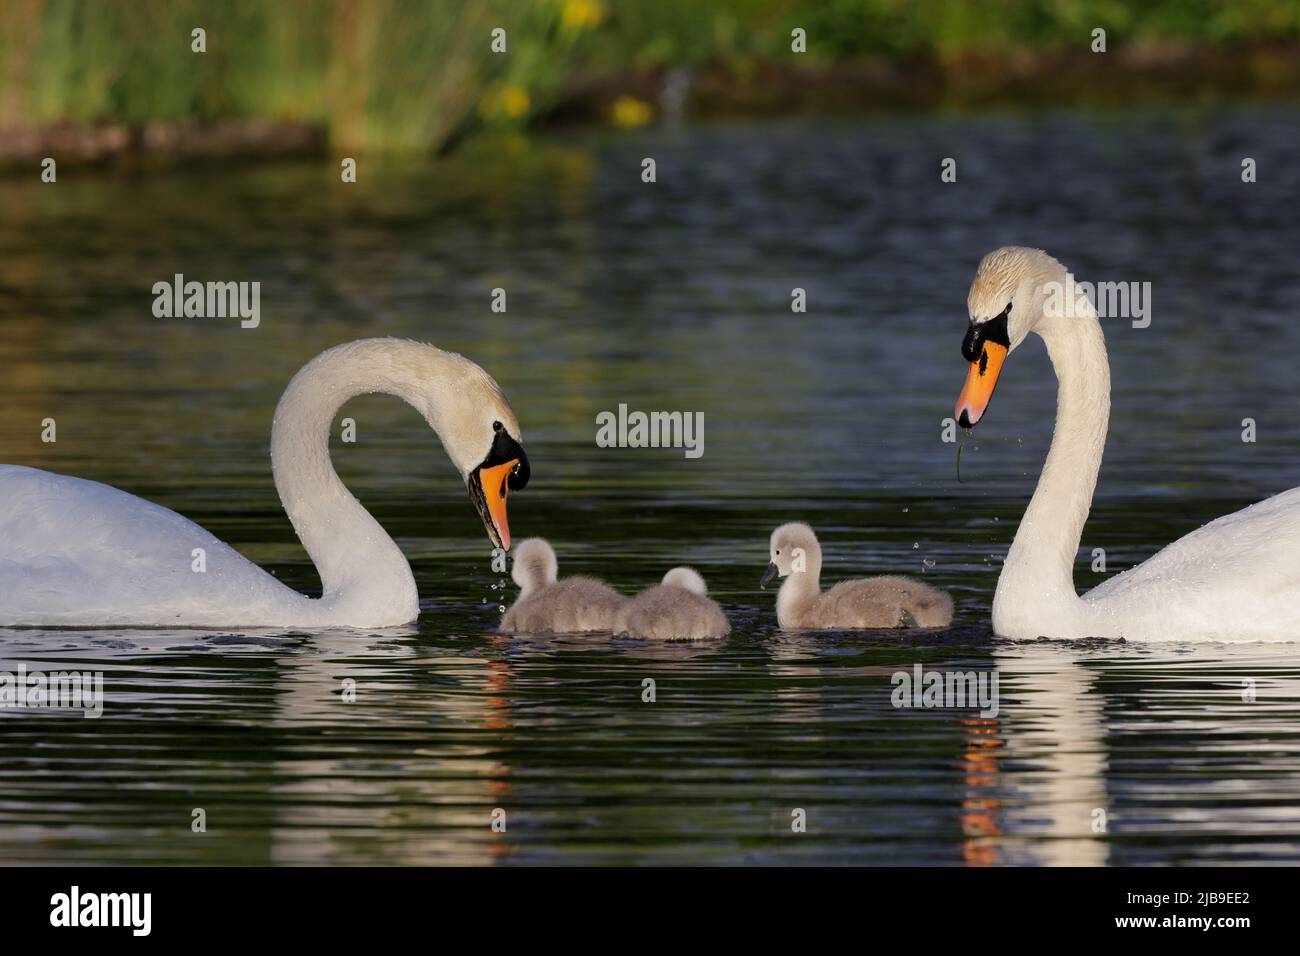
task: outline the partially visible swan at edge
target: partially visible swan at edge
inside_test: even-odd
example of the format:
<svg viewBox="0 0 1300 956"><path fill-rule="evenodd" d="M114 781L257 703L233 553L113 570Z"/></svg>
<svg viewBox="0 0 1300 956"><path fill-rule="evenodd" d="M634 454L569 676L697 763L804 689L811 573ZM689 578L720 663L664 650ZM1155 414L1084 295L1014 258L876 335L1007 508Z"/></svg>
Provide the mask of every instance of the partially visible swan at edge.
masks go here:
<svg viewBox="0 0 1300 956"><path fill-rule="evenodd" d="M379 391L404 399L423 415L458 469L494 545L509 548L506 490L523 488L530 475L518 423L498 385L482 368L462 356L412 341L383 338L356 341L323 351L296 374L279 401L272 426L271 458L277 492L297 533L321 576L323 595L314 600L287 587L202 528L169 509L96 482L18 466L0 466L0 626L88 626L277 627L306 626L384 627L407 624L419 616L418 594L409 564L396 544L340 481L329 459L329 433L335 413L350 397ZM204 571L195 571L195 549L203 549Z"/></svg>
<svg viewBox="0 0 1300 956"><path fill-rule="evenodd" d="M554 549L542 538L530 538L518 543L513 559L512 578L520 588L520 596L504 615L500 630L510 633L540 634L545 633L571 633L614 630L619 613L629 599L602 582L589 577L577 576L558 580L558 563Z"/></svg>
<svg viewBox="0 0 1300 956"><path fill-rule="evenodd" d="M1074 586L1073 568L1101 464L1110 408L1110 374L1101 326L1092 303L1081 297L1071 312L1055 306L1068 277L1064 265L1040 250L1006 246L983 258L968 295L970 326L961 348L970 368L954 414L964 428L981 421L1006 357L1033 331L1043 338L1058 379L1057 419L1052 441L1036 490L1026 510L999 577L992 608L994 632L1009 638L1121 637L1141 641L1169 640L1272 641L1300 639L1300 488L1290 490L1212 522L1176 541L1142 564L1116 575L1079 598Z"/></svg>
<svg viewBox="0 0 1300 956"><path fill-rule="evenodd" d="M764 587L778 576L785 579L778 592L776 605L779 626L789 629L864 629L910 627L944 627L951 623L954 603L946 593L924 582L906 577L890 575L842 581L822 593L820 586L822 555L820 545L813 530L807 524L792 522L779 527L772 533L769 544L770 562L759 585Z"/></svg>
<svg viewBox="0 0 1300 956"><path fill-rule="evenodd" d="M726 637L731 628L720 606L707 596L707 587L701 575L690 567L676 567L667 572L660 583L639 593L623 607L616 631L630 636L656 640L697 640Z"/></svg>

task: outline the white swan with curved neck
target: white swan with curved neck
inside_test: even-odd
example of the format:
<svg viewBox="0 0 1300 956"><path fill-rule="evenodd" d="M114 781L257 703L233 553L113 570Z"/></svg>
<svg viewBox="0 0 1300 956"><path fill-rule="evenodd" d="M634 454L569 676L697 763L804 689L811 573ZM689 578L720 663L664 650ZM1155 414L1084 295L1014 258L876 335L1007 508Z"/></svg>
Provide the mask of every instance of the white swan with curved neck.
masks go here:
<svg viewBox="0 0 1300 956"><path fill-rule="evenodd" d="M1014 638L1121 637L1134 640L1300 641L1300 488L1290 490L1198 528L1140 565L1113 577L1080 598L1073 584L1073 568L1101 464L1110 408L1109 366L1100 323L1092 304L1081 298L1072 311L1054 307L1068 275L1063 265L1040 250L1006 246L989 254L981 262L967 298L971 323L962 349L970 369L954 415L965 428L977 423L985 411L1006 356L1034 331L1043 338L1058 379L1058 411L1053 439L1039 481L1004 564L993 600L993 628L998 635Z"/></svg>
<svg viewBox="0 0 1300 956"><path fill-rule="evenodd" d="M350 397L377 392L397 395L421 412L460 472L494 545L510 547L505 502L508 488L522 488L529 472L517 420L496 382L480 367L460 355L415 342L385 338L355 341L322 352L293 378L277 406L272 430L271 455L276 487L286 511L322 579L322 597L314 600L287 587L196 524L166 508L96 482L19 466L0 465L0 626L383 627L411 623L419 615L418 594L410 567L398 546L340 481L329 459L329 432L335 413Z"/></svg>

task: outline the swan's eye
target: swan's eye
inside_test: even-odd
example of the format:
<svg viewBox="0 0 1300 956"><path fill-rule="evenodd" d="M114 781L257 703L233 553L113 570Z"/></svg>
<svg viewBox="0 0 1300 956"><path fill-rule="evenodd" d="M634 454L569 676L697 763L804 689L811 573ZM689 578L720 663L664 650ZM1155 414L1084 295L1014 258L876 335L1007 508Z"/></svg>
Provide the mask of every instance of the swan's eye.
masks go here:
<svg viewBox="0 0 1300 956"><path fill-rule="evenodd" d="M775 552L775 553L778 557L781 553L780 549L777 549Z"/></svg>
<svg viewBox="0 0 1300 956"><path fill-rule="evenodd" d="M503 427L502 423L499 421L493 421L493 428L494 432L500 432Z"/></svg>

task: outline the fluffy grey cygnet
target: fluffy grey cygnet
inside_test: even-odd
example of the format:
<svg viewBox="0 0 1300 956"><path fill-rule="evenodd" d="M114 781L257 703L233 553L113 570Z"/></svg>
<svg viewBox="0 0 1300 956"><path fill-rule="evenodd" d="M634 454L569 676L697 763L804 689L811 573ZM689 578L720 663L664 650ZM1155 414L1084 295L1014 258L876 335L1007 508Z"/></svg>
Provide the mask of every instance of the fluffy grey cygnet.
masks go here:
<svg viewBox="0 0 1300 956"><path fill-rule="evenodd" d="M531 538L517 543L512 568L512 578L520 589L520 596L502 618L501 629L508 633L569 633L613 630L618 622L618 614L629 599L595 578L579 576L558 580L558 562L554 550L545 539Z"/></svg>
<svg viewBox="0 0 1300 956"><path fill-rule="evenodd" d="M777 616L780 627L791 629L864 629L910 627L944 627L951 624L954 603L945 592L916 579L899 576L883 576L840 582L824 593L820 590L821 548L813 530L804 523L789 523L776 528L770 539L770 563L760 583L764 586L777 576L784 579L777 596Z"/></svg>
<svg viewBox="0 0 1300 956"><path fill-rule="evenodd" d="M630 636L654 640L697 640L726 637L730 630L730 626L720 606L707 596L707 589L703 577L691 567L676 567L667 572L660 584L643 591L630 600L622 609L616 631Z"/></svg>

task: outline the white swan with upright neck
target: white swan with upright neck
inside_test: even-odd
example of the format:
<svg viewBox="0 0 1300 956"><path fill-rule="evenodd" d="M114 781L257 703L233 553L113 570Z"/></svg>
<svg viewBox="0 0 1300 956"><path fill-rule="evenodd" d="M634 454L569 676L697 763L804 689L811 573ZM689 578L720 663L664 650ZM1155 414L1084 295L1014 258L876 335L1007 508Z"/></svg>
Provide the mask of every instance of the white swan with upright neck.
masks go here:
<svg viewBox="0 0 1300 956"><path fill-rule="evenodd" d="M410 566L398 546L341 482L330 461L329 436L334 415L349 398L366 393L387 393L405 400L423 415L463 477L493 545L510 548L505 496L527 484L529 470L516 417L496 382L479 366L460 355L411 341L383 338L354 341L322 352L293 378L277 406L272 429L271 456L276 487L287 514L322 580L322 597L313 599L292 590L196 524L166 508L100 483L19 466L0 465L0 626L341 627L373 628L408 624L419 616L418 594Z"/></svg>
<svg viewBox="0 0 1300 956"><path fill-rule="evenodd" d="M1094 308L1083 298L1071 311L1048 307L1068 281L1065 266L1040 250L1006 246L989 254L981 261L967 299L971 324L962 351L971 366L954 414L962 427L973 427L983 416L1007 355L1033 331L1043 338L1058 379L1058 411L1052 442L1039 481L1005 561L993 599L993 628L1001 636L1020 639L1106 637L1140 640L1300 641L1300 487L1215 520L1173 543L1142 564L1117 575L1080 597L1074 588L1073 569L1100 468L1110 409L1110 375L1102 329Z"/></svg>

